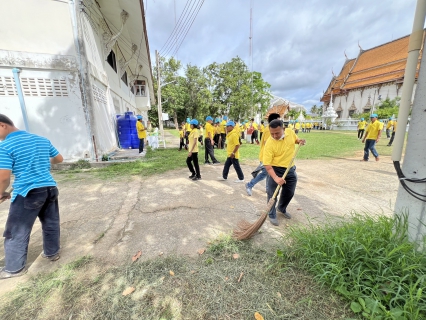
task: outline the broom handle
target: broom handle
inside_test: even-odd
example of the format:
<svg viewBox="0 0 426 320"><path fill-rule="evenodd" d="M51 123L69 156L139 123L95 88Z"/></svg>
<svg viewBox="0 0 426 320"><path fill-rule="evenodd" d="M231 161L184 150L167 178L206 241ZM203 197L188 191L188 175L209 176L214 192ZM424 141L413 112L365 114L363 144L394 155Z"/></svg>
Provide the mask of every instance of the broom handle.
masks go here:
<svg viewBox="0 0 426 320"><path fill-rule="evenodd" d="M291 161L289 166L286 169L282 177L283 181L287 175L289 171L292 167L296 158L297 155L301 147L299 144L298 147L297 147L294 155ZM280 191L281 185L278 184L272 197L272 199L275 199Z"/></svg>

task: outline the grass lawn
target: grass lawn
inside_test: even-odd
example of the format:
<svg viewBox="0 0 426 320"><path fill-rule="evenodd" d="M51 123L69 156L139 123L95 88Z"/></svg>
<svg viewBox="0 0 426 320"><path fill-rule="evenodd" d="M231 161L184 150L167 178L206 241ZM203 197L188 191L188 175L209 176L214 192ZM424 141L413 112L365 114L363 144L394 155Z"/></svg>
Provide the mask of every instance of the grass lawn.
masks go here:
<svg viewBox="0 0 426 320"><path fill-rule="evenodd" d="M298 159L321 159L345 157L352 157L362 154L364 145L357 139L355 132L341 131L311 131L311 133L299 133L299 137L307 140L307 144L299 152ZM146 157L138 161L127 163L116 163L107 167L90 171L90 173L105 179L114 177L130 175L140 175L147 176L180 168L186 167L186 161L187 153L184 149L179 153L177 145L176 148L162 149L158 149L154 151L148 149ZM240 151L241 163L254 165L258 162L259 146L243 142ZM377 149L380 155L391 155L392 148L385 145L389 142L386 138L382 138L378 144ZM226 161L226 150L215 149L215 156L221 162ZM199 146L199 164L204 163L204 147ZM66 173L81 172L80 170L66 170L58 173ZM178 134L178 130L168 130L173 133Z"/></svg>

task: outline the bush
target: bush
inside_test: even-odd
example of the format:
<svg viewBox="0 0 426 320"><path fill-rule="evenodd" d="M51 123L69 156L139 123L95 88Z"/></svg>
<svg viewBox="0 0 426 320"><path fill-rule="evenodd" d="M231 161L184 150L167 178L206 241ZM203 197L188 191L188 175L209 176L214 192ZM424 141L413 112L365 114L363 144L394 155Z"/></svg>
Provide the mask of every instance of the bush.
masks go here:
<svg viewBox="0 0 426 320"><path fill-rule="evenodd" d="M323 226L316 226L312 224L307 227L295 227L291 229L287 240L291 241L291 245L285 254L279 250L278 255L281 259L293 259L304 268L313 273L318 281L329 286L334 289L351 302L351 309L368 319L426 319L426 251L418 252L416 246L407 239L408 222L406 215L393 218L382 216L375 217L368 215L353 214L350 221L338 224L331 222Z"/></svg>
<svg viewBox="0 0 426 320"><path fill-rule="evenodd" d="M82 159L81 159L76 162L72 164L71 163L70 170L81 169L86 169L91 168L89 161Z"/></svg>

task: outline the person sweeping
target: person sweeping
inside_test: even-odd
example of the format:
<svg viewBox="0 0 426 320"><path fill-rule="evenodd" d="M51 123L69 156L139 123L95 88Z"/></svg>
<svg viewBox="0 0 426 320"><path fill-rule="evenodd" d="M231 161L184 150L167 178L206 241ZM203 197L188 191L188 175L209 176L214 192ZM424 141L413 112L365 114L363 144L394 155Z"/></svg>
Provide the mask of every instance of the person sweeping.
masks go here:
<svg viewBox="0 0 426 320"><path fill-rule="evenodd" d="M189 169L191 173L190 179L194 181L200 180L201 178L200 170L198 160L198 141L199 135L198 122L196 119L192 119L190 122L191 131L188 137L189 143L188 151L188 156L186 162Z"/></svg>
<svg viewBox="0 0 426 320"><path fill-rule="evenodd" d="M269 128L271 137L266 142L263 153L263 164L270 177L267 181L268 185L268 201L272 198L275 190L278 184L282 186L280 197L276 207L271 208L269 215L270 222L277 227L279 224L276 214L277 211L287 219L291 219L291 215L287 211L287 207L294 195L297 183L296 167L291 165L295 150L295 144L303 145L307 142L303 139L299 139L293 130L284 128L282 120L276 119L269 124ZM284 180L281 178L289 165L290 168Z"/></svg>

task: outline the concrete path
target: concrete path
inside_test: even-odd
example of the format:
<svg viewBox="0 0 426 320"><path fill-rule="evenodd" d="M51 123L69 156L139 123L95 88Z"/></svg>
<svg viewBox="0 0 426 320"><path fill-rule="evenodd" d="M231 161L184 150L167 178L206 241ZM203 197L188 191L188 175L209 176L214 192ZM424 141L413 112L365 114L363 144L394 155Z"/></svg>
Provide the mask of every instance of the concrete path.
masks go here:
<svg viewBox="0 0 426 320"><path fill-rule="evenodd" d="M188 179L189 170L182 169L150 177L137 176L111 180L98 180L87 174L78 174L78 178L67 179L67 175L56 175L60 192L61 228L62 253L60 261L50 262L40 257L42 241L39 221L35 225L31 237L28 260L29 271L26 277L0 281L0 294L13 289L17 283L24 281L31 275L52 270L83 255L90 254L114 266L129 261L138 250L142 250L142 259L171 254L196 255L198 249L206 247L208 241L223 233L229 233L241 218L254 222L266 206L265 181L255 186L251 197L246 194L244 185L232 183L237 177L232 168L228 181L223 182L216 180L221 174L222 166L201 166L203 180L196 182ZM308 218L321 222L328 216L341 217L353 210L390 213L396 198L398 183L390 158L383 157L380 162L361 162L357 159L306 160L297 162L297 171L299 179L295 197L289 207L289 211L293 216L293 220L286 220L279 216L280 226L275 228L267 221L253 242L274 241L286 232L288 225L307 223ZM3 234L9 203L0 205L0 232ZM258 163L242 166L247 179ZM4 249L0 247L0 266L4 265Z"/></svg>

